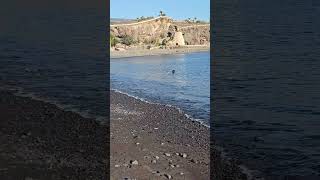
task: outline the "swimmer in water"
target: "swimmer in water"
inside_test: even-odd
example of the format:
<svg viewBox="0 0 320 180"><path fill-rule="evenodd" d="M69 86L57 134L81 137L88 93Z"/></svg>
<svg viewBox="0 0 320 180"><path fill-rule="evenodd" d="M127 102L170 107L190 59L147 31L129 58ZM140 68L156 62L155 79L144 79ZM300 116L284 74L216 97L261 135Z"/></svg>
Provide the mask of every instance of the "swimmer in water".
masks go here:
<svg viewBox="0 0 320 180"><path fill-rule="evenodd" d="M172 70L172 74L176 73L175 72L175 70Z"/></svg>

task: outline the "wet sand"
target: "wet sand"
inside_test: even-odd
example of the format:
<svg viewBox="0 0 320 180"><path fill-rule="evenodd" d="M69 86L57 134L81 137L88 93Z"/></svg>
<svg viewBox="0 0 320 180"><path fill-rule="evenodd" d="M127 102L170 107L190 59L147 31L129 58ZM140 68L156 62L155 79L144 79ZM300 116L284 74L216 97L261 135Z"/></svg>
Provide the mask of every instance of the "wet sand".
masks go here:
<svg viewBox="0 0 320 180"><path fill-rule="evenodd" d="M197 52L210 51L210 47L208 46L198 46L194 45L196 46L187 46L171 49L150 49L152 50L146 49L131 49L120 51L111 50L110 53L110 58L123 58L127 57L146 56L160 55L179 54Z"/></svg>
<svg viewBox="0 0 320 180"><path fill-rule="evenodd" d="M212 176L211 179L217 179L222 180L226 179L235 180L247 179L246 175L242 173L236 163L223 159L218 151L211 149L211 164L210 161L210 139L209 128L189 119L181 112L175 108L163 105L151 104L142 101L117 92L111 91L110 101L111 105L111 119L110 123L111 133L110 149L111 157L110 167L111 171L111 179L122 179L126 178L131 179L168 179L199 180L210 179L210 164Z"/></svg>
<svg viewBox="0 0 320 180"><path fill-rule="evenodd" d="M106 179L107 172L106 169L109 159L107 151L108 134L108 130L107 126L103 125L92 119L85 118L75 113L65 111L54 105L35 100L25 97L18 97L7 91L0 91L0 112L1 116L0 127L0 175L1 179L19 180L58 179L98 179L96 180Z"/></svg>

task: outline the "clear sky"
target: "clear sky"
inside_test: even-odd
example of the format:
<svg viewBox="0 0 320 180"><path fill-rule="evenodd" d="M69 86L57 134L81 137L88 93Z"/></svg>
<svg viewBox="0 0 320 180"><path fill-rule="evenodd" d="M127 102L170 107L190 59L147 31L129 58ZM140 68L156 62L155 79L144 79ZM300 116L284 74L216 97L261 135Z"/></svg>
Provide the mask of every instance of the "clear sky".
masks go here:
<svg viewBox="0 0 320 180"><path fill-rule="evenodd" d="M111 18L135 19L142 16L158 16L161 9L166 15L178 20L183 20L188 18L192 18L196 17L198 19L208 21L210 20L210 0L110 0L110 8L111 6L110 12Z"/></svg>

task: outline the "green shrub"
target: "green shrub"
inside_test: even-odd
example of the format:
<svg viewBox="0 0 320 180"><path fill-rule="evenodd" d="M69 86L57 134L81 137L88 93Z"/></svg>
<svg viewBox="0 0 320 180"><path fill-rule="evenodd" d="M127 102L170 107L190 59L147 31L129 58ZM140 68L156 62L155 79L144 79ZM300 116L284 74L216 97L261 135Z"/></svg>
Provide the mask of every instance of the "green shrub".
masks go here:
<svg viewBox="0 0 320 180"><path fill-rule="evenodd" d="M128 46L134 43L133 37L127 35L123 37L121 42L123 43L121 44L124 44Z"/></svg>
<svg viewBox="0 0 320 180"><path fill-rule="evenodd" d="M118 42L117 38L113 35L111 33L110 38L110 46L113 47L118 43Z"/></svg>

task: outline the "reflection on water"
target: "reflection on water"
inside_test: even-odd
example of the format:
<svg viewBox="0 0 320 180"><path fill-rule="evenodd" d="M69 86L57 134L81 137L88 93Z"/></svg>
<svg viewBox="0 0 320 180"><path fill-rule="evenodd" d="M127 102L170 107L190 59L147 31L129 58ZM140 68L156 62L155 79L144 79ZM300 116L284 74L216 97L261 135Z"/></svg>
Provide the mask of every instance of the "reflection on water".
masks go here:
<svg viewBox="0 0 320 180"><path fill-rule="evenodd" d="M112 88L116 89L156 102L174 105L181 108L186 112L196 118L202 119L208 123L209 117L209 100L210 92L209 88L210 68L210 58L208 52L203 52L199 53L170 55L140 57L124 58L111 60L111 84ZM172 70L176 70L173 75Z"/></svg>

